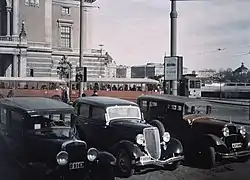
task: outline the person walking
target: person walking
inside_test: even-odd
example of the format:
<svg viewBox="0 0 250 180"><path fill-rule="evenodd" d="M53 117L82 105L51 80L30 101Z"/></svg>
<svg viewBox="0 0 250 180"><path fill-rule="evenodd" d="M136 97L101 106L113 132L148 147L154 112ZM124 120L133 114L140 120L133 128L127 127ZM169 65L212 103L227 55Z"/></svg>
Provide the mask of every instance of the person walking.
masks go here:
<svg viewBox="0 0 250 180"><path fill-rule="evenodd" d="M91 95L94 96L98 96L97 90L94 90L93 94Z"/></svg>

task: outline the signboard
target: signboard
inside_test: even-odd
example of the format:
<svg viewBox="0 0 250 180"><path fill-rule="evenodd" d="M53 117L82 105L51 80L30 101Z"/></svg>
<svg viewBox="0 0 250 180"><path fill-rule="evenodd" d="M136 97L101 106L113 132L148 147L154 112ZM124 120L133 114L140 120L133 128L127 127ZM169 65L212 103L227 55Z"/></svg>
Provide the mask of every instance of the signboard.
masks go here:
<svg viewBox="0 0 250 180"><path fill-rule="evenodd" d="M76 82L79 82L77 83L82 82L87 82L87 67L76 67Z"/></svg>
<svg viewBox="0 0 250 180"><path fill-rule="evenodd" d="M183 69L183 58L181 57L176 56L172 57L169 57L165 56L164 59L164 70L165 80L169 81L170 80L177 81L181 79L182 77L183 71L182 67Z"/></svg>

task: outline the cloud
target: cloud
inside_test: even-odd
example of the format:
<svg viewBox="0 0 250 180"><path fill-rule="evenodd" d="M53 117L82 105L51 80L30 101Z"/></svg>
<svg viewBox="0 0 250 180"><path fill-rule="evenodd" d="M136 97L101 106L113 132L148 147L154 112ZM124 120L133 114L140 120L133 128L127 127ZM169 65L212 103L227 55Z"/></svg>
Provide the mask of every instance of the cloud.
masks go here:
<svg viewBox="0 0 250 180"><path fill-rule="evenodd" d="M250 1L246 0L218 0L188 1L177 2L178 14L178 54L184 56L184 63L190 70L208 68L230 67L234 68L240 65L241 62L245 62L246 66L250 66L250 55L238 55L250 52ZM109 0L102 0L95 2L102 7L99 11L92 12L93 16L92 39L95 46L101 43L105 44L105 48L111 54L118 64L142 64L148 62L162 62L164 53L169 54L170 24L169 16L170 10L170 2L165 0L159 0L155 1L151 0L117 0L113 1ZM220 47L224 51L217 51Z"/></svg>

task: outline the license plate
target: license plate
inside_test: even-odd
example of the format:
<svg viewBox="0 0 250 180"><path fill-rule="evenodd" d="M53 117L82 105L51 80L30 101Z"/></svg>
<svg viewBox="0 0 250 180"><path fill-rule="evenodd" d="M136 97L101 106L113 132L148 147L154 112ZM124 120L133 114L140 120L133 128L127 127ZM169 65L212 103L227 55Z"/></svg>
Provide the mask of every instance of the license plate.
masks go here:
<svg viewBox="0 0 250 180"><path fill-rule="evenodd" d="M143 156L141 157L140 158L141 163L142 162L146 162L151 160L150 156Z"/></svg>
<svg viewBox="0 0 250 180"><path fill-rule="evenodd" d="M241 148L242 147L242 143L232 143L232 148Z"/></svg>
<svg viewBox="0 0 250 180"><path fill-rule="evenodd" d="M84 161L80 161L82 162L77 162L69 163L69 170L78 169L84 168Z"/></svg>

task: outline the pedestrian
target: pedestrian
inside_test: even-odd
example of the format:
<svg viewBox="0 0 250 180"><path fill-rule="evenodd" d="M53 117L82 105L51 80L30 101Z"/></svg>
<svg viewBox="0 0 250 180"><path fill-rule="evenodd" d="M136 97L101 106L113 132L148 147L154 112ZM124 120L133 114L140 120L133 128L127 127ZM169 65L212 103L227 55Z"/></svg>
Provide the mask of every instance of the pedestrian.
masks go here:
<svg viewBox="0 0 250 180"><path fill-rule="evenodd" d="M8 99L9 98L14 96L13 90L10 90L7 95Z"/></svg>
<svg viewBox="0 0 250 180"><path fill-rule="evenodd" d="M97 90L94 90L93 94L91 95L94 96L98 96Z"/></svg>

